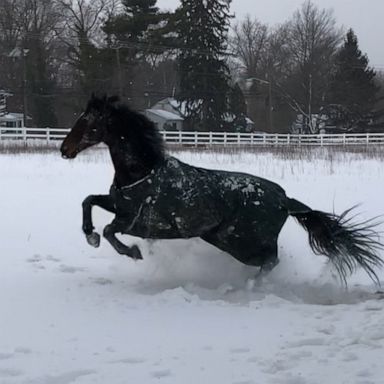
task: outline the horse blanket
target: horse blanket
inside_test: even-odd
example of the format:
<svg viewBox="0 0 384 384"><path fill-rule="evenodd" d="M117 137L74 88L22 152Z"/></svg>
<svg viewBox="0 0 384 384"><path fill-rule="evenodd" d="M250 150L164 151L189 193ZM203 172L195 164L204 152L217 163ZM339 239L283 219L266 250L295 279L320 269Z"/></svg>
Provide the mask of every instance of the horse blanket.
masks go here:
<svg viewBox="0 0 384 384"><path fill-rule="evenodd" d="M287 198L283 189L278 185L265 179L242 173L203 169L186 164L173 157L167 157L164 162L153 170L148 176L129 186L118 188L113 184L110 191L116 205L116 220L124 224L124 233L143 238L164 239L200 237L210 243L226 251L243 263L254 265L263 265L270 258L277 258L277 237L288 215L286 206Z"/></svg>

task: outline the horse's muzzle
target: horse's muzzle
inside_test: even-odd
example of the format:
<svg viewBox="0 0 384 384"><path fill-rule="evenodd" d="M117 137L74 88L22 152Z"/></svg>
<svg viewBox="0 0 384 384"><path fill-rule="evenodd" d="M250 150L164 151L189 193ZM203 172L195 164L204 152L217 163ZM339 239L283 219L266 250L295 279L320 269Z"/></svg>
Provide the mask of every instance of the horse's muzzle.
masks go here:
<svg viewBox="0 0 384 384"><path fill-rule="evenodd" d="M71 149L67 146L63 144L60 149L61 154L63 159L74 159L76 156L78 152L77 150L69 150Z"/></svg>

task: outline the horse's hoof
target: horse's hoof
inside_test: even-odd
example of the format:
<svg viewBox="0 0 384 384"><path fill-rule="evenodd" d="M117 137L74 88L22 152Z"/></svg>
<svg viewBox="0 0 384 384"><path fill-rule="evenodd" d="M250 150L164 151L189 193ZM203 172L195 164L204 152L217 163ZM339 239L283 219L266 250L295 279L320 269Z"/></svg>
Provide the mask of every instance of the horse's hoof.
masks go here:
<svg viewBox="0 0 384 384"><path fill-rule="evenodd" d="M100 235L96 232L92 232L91 234L87 235L86 236L87 241L91 246L96 248L99 247L100 243Z"/></svg>
<svg viewBox="0 0 384 384"><path fill-rule="evenodd" d="M143 258L140 250L138 246L137 245L133 245L130 249L129 256L135 260L142 260Z"/></svg>

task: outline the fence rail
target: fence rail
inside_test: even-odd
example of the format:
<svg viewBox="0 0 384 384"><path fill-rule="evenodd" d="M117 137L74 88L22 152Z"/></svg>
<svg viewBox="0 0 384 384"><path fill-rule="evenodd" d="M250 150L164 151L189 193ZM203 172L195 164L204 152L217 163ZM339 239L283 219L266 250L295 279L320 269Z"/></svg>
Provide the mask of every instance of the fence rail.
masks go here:
<svg viewBox="0 0 384 384"><path fill-rule="evenodd" d="M234 133L228 132L196 132L174 131L161 131L163 137L167 144L171 145L192 146L196 147L203 146L207 147L222 146L282 146L286 145L295 146L326 146L371 145L384 145L384 133L348 134L313 134L309 135L287 134ZM32 142L36 140L42 140L48 143L56 142L63 139L70 129L46 128L10 128L0 127L0 140L20 140L26 143Z"/></svg>

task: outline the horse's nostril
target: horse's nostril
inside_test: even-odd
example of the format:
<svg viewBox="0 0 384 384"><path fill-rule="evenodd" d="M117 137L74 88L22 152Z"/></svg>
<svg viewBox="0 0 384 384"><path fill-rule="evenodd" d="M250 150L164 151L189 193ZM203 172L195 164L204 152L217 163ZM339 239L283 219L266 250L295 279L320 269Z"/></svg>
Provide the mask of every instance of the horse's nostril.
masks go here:
<svg viewBox="0 0 384 384"><path fill-rule="evenodd" d="M62 158L66 159L70 158L69 148L68 145L62 145L60 149L62 157Z"/></svg>

